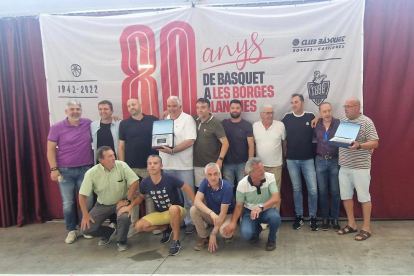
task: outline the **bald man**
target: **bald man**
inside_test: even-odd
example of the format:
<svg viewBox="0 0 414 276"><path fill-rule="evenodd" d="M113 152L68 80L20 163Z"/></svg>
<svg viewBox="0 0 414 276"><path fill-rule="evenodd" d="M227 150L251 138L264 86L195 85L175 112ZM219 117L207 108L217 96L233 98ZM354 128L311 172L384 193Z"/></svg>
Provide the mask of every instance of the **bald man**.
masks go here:
<svg viewBox="0 0 414 276"><path fill-rule="evenodd" d="M120 123L119 132L118 159L127 163L130 168L142 179L149 176L147 169L147 157L153 154L158 154L158 152L152 149L152 134L153 122L159 120L155 116L143 114L142 111L141 104L138 99L129 99L127 102L127 107L131 116ZM136 206L131 213L131 226L128 233L128 238L132 237L136 232L134 225L139 219L139 206ZM146 212L148 214L155 211L153 200L148 195L145 200ZM158 231L153 234L159 234L162 232ZM132 200L131 198L127 200Z"/></svg>
<svg viewBox="0 0 414 276"><path fill-rule="evenodd" d="M372 150L378 147L378 142L379 138L375 126L371 119L361 114L361 106L360 101L356 98L351 98L346 101L344 107L346 115L340 118L340 122L349 122L362 125L356 139L349 148L339 148L339 164L341 167L339 173L339 177L340 193L348 219L348 223L346 227L338 231L338 235L343 235L357 232L357 226L354 216L353 205L353 200L354 188L357 192L358 200L362 205L363 217L363 225L359 233L355 236L355 240L360 241L366 240L371 236L370 221L372 207L370 193L369 194L371 161Z"/></svg>

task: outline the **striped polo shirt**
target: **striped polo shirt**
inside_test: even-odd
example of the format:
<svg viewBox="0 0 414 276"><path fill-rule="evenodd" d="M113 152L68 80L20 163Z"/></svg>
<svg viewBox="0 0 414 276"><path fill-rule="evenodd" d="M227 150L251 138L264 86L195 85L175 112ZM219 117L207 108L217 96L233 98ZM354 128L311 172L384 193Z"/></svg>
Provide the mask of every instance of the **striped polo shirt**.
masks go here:
<svg viewBox="0 0 414 276"><path fill-rule="evenodd" d="M278 192L278 188L277 188L275 179L274 174L265 172L265 176L266 180L260 188L260 195L256 187L251 185L248 181L248 176L245 176L238 184L236 194L236 202L244 202L244 207L251 210L256 207L260 204L263 204L269 200L274 193Z"/></svg>
<svg viewBox="0 0 414 276"><path fill-rule="evenodd" d="M339 165L342 166L353 169L371 169L371 154L369 150L359 149L361 150L352 150L345 148L340 147L339 150ZM359 144L379 139L375 126L371 119L361 114L358 118L351 120L344 116L340 118L340 122L349 122L358 124L362 125L356 139Z"/></svg>

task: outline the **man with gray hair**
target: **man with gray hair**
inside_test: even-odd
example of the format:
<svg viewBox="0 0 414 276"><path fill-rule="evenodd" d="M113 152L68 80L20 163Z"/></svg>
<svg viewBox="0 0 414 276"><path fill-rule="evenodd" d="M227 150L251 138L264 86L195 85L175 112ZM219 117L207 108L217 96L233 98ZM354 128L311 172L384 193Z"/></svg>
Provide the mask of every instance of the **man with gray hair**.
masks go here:
<svg viewBox="0 0 414 276"><path fill-rule="evenodd" d="M74 100L70 100L67 104L65 111L67 118L51 126L48 137L47 146L47 157L50 167L51 175L51 179L58 182L63 204L63 213L68 234L65 241L69 245L77 240L77 215L78 211L76 197L76 191L79 191L85 174L94 164L94 160L91 142L91 134L90 130L91 120L85 118L81 118L82 113L81 102ZM93 203L93 196L87 197L87 210L92 209Z"/></svg>
<svg viewBox="0 0 414 276"><path fill-rule="evenodd" d="M260 116L262 120L254 123L253 126L253 132L256 143L256 156L260 158L262 161L266 172L274 174L279 194L281 193L283 154L286 148L286 133L284 124L280 121L274 120L274 111L273 106L269 104L265 104L260 109ZM277 212L280 212L280 208L281 200L276 205Z"/></svg>
<svg viewBox="0 0 414 276"><path fill-rule="evenodd" d="M272 251L276 249L276 234L281 222L281 218L279 212L273 207L280 201L280 197L274 175L270 173L265 172L264 167L260 158L256 157L249 159L246 163L245 170L248 174L239 182L236 193L236 204L231 223L222 230L227 235L232 235L236 227L238 219L242 213L241 232L243 238L250 241L253 245L259 241L259 236L262 230L261 223L266 223L269 227L269 233L266 246L266 251Z"/></svg>
<svg viewBox="0 0 414 276"><path fill-rule="evenodd" d="M193 145L197 137L196 124L192 116L183 112L181 101L177 96L170 96L167 100L167 108L168 114L165 119L169 119L174 120L174 142L173 149L165 146L161 149L159 149L159 154L163 160L164 167L163 165L164 172L174 175L189 186L194 191L193 153ZM186 227L185 233L190 234L194 232L195 228L190 215L190 209L193 204L187 194L184 194L184 206L187 212L186 218L184 220Z"/></svg>
<svg viewBox="0 0 414 276"><path fill-rule="evenodd" d="M231 218L235 207L232 187L227 180L223 180L220 176L220 168L218 164L214 163L208 163L205 168L205 178L201 183L195 198L194 205L191 209L190 213L196 227L197 232L200 237L195 247L195 251L202 251L206 245L211 253L218 249L216 238L218 231L226 240L226 242L231 242L234 236L230 235L226 235L223 230L231 221ZM214 226L209 236L203 222L205 222Z"/></svg>

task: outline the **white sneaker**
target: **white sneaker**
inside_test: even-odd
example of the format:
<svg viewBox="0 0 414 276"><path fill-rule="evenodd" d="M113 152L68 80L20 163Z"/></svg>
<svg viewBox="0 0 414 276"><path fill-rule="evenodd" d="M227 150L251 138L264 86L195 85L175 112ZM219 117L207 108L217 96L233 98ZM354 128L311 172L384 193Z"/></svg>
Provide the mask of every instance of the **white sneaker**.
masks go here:
<svg viewBox="0 0 414 276"><path fill-rule="evenodd" d="M75 230L71 231L69 231L66 240L65 238L65 243L69 244L74 243L77 239L77 235Z"/></svg>
<svg viewBox="0 0 414 276"><path fill-rule="evenodd" d="M93 239L94 237L90 235L83 235L85 239Z"/></svg>
<svg viewBox="0 0 414 276"><path fill-rule="evenodd" d="M134 224L131 223L130 227L129 228L128 235L127 233L127 238L130 238L137 233L138 233L135 229Z"/></svg>
<svg viewBox="0 0 414 276"><path fill-rule="evenodd" d="M162 233L162 231L157 229L155 230L154 230L151 232L155 235L158 235Z"/></svg>
<svg viewBox="0 0 414 276"><path fill-rule="evenodd" d="M267 229L268 225L269 224L261 223L262 230L263 230Z"/></svg>

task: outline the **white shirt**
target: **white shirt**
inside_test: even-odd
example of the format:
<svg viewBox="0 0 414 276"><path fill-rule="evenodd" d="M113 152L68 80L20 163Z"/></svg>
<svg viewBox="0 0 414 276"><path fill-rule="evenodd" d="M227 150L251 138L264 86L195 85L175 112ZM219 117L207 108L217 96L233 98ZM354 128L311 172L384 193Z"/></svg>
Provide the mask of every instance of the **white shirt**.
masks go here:
<svg viewBox="0 0 414 276"><path fill-rule="evenodd" d="M272 125L266 130L262 122L261 121L253 123L253 132L256 144L256 155L261 159L264 166L271 167L275 167L283 165L282 150L282 140L285 140L286 136L285 127L283 123L279 121L273 120Z"/></svg>
<svg viewBox="0 0 414 276"><path fill-rule="evenodd" d="M195 140L197 137L196 124L193 117L183 112L182 111L178 118L174 120L174 146L180 145L183 141L191 139ZM163 161L163 168L167 170L189 170L193 169L193 146L190 147L182 151L176 153L172 155L166 153L160 152L159 153ZM166 119L170 119L170 115L168 115Z"/></svg>

